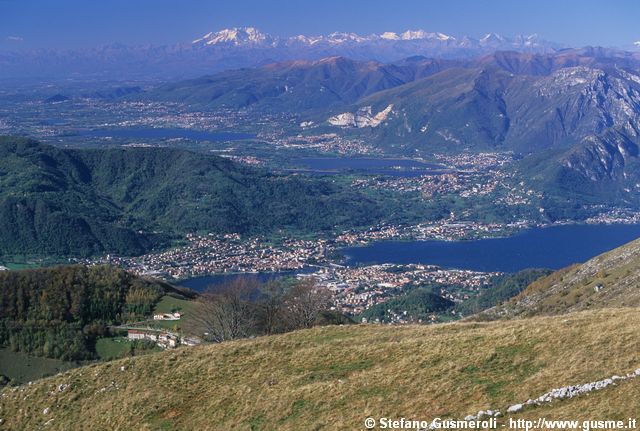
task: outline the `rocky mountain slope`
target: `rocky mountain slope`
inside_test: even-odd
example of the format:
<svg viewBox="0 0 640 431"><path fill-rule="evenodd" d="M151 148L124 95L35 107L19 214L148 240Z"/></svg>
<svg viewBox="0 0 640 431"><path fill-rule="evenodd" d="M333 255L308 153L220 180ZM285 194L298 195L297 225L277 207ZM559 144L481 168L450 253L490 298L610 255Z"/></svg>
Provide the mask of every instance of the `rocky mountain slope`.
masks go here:
<svg viewBox="0 0 640 431"><path fill-rule="evenodd" d="M366 418L403 418L430 421L436 417L458 419L490 410L504 413L498 420L517 419L624 419L638 417L640 408L635 401L640 395L638 379L616 380L589 393L508 413L509 407L564 387L605 380L613 375L626 376L638 368L640 312L635 308L572 313L568 315L486 323L459 323L430 326L393 327L374 325L317 328L281 335L159 353L76 369L20 387L7 387L0 394L0 416L4 428L18 430L46 428L51 430L208 429L298 430L303 429L361 429Z"/></svg>
<svg viewBox="0 0 640 431"><path fill-rule="evenodd" d="M613 204L636 207L640 204L638 158L640 139L640 58L639 54L599 48L586 48L547 54L498 52L476 59L441 60L413 57L392 63L365 62L339 57L326 58L322 60L276 63L254 69L242 69L162 86L137 98L194 104L207 109L221 107L259 112L280 112L297 115L300 126L286 125L297 133L335 132L360 139L384 151L409 155L437 152L512 151L525 157L517 168L522 179L545 196L554 208L569 201L569 206Z"/></svg>
<svg viewBox="0 0 640 431"><path fill-rule="evenodd" d="M383 122L374 125L364 124L352 128L368 128L367 134L374 136L379 145L403 145L407 151L425 146L455 150L474 149L512 150L524 154L556 147L570 147L588 136L598 135L607 130L617 130L631 139L637 138L640 107L640 75L636 69L627 70L594 66L575 66L552 69L546 75L543 68L535 76L527 67L519 74L514 73L514 64L504 65L499 57L494 57L489 61L448 68L430 76L363 98L344 112L357 112L367 109L377 113L392 105L392 110ZM513 54L514 60L521 56ZM330 124L332 117L326 116Z"/></svg>
<svg viewBox="0 0 640 431"><path fill-rule="evenodd" d="M524 317L538 315L552 315L569 313L575 311L616 307L640 307L640 239L594 258L582 264L578 264L553 273L532 283L521 294L499 306L486 311L479 315L479 319L492 319L504 317Z"/></svg>
<svg viewBox="0 0 640 431"><path fill-rule="evenodd" d="M638 182L640 174L638 152L638 137L633 137L614 130L609 130L598 136L590 135L585 137L579 142L570 147L546 151L531 155L523 159L516 168L520 175L534 188L544 192L544 201L575 208L579 205L612 205L620 207L635 208L639 205Z"/></svg>

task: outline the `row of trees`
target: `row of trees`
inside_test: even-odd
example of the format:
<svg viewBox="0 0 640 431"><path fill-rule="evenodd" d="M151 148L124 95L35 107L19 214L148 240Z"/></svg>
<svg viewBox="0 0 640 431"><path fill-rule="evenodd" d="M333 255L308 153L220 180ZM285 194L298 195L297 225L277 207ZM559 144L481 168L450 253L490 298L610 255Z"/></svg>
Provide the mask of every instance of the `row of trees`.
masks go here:
<svg viewBox="0 0 640 431"><path fill-rule="evenodd" d="M306 281L287 287L282 282L274 281L264 284L255 279L237 278L222 286L211 288L199 296L187 329L191 332L203 335L207 341L220 342L257 335L267 335L305 328L324 323L340 322L340 316L330 310L332 304L330 292L310 281Z"/></svg>

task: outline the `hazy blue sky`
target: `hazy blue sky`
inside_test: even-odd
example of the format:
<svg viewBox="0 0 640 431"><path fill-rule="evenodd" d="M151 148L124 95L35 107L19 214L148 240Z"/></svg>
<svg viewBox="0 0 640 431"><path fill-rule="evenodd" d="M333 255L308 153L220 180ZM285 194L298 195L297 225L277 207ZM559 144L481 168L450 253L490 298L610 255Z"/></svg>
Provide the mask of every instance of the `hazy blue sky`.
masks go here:
<svg viewBox="0 0 640 431"><path fill-rule="evenodd" d="M17 48L67 48L86 47L115 42L134 44L144 43L165 44L189 41L209 31L234 26L254 26L273 35L318 34L339 31L351 31L363 34L419 28L456 35L479 36L490 31L507 35L537 33L545 38L575 46L591 45L626 46L640 39L640 0L445 0L441 1L363 0L269 0L260 1L144 0L0 0L0 49Z"/></svg>

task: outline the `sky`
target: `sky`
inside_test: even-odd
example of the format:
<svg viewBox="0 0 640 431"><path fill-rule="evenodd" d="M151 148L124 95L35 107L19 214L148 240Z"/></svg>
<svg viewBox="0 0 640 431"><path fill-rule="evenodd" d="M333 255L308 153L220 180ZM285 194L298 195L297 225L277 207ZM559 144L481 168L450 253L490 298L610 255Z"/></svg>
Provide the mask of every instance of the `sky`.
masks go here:
<svg viewBox="0 0 640 431"><path fill-rule="evenodd" d="M593 45L627 47L640 39L640 1L636 0L356 0L261 0L206 1L202 0L0 0L0 50L18 50L36 48L56 48L67 49L84 48L113 43L162 45L188 42L207 32L235 26L252 26L276 36L287 36L299 34L314 35L342 31L364 34L421 29L459 36L466 35L478 37L489 32L496 32L507 36L536 33L549 40L572 46Z"/></svg>

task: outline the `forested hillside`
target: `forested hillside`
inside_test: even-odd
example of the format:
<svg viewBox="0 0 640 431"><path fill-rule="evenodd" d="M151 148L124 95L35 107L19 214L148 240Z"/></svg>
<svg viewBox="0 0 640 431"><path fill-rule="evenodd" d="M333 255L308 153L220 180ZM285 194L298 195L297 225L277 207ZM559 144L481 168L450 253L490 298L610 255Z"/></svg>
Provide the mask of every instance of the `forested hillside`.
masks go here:
<svg viewBox="0 0 640 431"><path fill-rule="evenodd" d="M411 216L412 203L365 194L329 180L293 175L274 175L265 171L240 165L220 157L167 148L141 148L86 150L67 150L40 144L31 140L6 137L0 139L0 232L0 255L91 255L105 253L133 255L143 253L158 244L166 244L169 238L195 231L250 234L317 233L338 229L369 225L388 220L401 221Z"/></svg>
<svg viewBox="0 0 640 431"><path fill-rule="evenodd" d="M164 293L173 290L168 284L143 279L116 268L105 266L62 266L45 269L0 272L0 346L35 355L70 360L89 359L95 355L94 345L96 338L106 333L108 325L135 320L151 314L154 305Z"/></svg>

